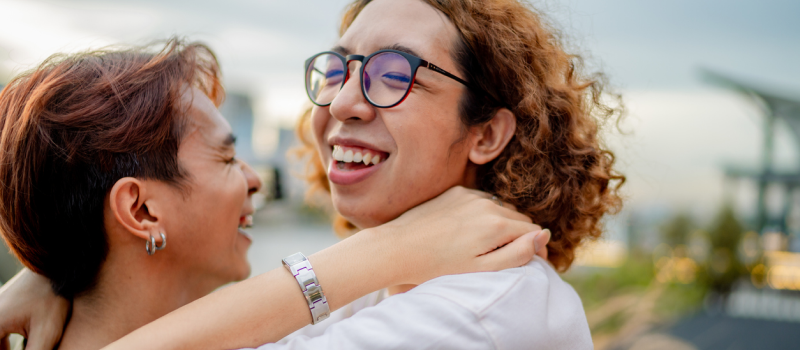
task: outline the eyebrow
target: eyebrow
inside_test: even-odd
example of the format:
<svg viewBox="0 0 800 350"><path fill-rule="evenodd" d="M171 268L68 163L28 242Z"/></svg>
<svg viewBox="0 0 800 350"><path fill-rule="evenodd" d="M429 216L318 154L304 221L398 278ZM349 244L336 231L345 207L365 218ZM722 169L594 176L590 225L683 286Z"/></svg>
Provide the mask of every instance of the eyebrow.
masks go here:
<svg viewBox="0 0 800 350"><path fill-rule="evenodd" d="M351 52L350 50L342 46L338 45L334 47L330 50L336 52L345 56L349 55Z"/></svg>
<svg viewBox="0 0 800 350"><path fill-rule="evenodd" d="M422 58L422 56L412 49L406 46L398 44L391 44L393 45L383 46L378 50L385 50L389 49L403 52ZM346 56L351 54L351 50L339 45L337 45L330 50Z"/></svg>
<svg viewBox="0 0 800 350"><path fill-rule="evenodd" d="M392 44L394 45L385 46L381 47L380 50L384 50L388 49L393 50L404 52L415 56L424 59L423 57L412 49L408 47L398 44Z"/></svg>

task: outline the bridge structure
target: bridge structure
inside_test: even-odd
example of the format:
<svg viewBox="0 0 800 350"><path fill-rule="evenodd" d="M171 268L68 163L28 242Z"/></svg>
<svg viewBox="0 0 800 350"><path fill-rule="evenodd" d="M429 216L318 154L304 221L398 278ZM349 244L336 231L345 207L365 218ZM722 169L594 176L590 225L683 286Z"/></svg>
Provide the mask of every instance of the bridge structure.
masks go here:
<svg viewBox="0 0 800 350"><path fill-rule="evenodd" d="M729 165L724 168L726 177L733 179L740 179L753 181L757 184L758 192L756 208L755 229L760 233L779 231L786 234L793 228L789 226L789 217L795 203L794 193L800 186L800 170L787 170L777 167L775 163L775 135L778 128L783 127L787 128L792 137L799 155L800 155L800 94L794 96L776 91L758 84L741 80L708 70L704 70L702 74L706 81L715 85L737 92L757 105L761 112L763 125L761 129L763 142L760 163L755 169ZM780 186L784 192L782 210L777 214L768 212L767 203L768 189L772 186Z"/></svg>

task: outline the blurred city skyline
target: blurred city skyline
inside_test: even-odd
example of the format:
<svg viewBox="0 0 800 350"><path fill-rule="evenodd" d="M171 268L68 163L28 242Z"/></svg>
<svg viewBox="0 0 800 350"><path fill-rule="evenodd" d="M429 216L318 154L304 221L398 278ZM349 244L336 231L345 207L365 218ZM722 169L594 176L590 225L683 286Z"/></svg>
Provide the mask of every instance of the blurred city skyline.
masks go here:
<svg viewBox="0 0 800 350"><path fill-rule="evenodd" d="M706 213L716 210L723 197L722 163L756 165L761 151L761 116L757 107L735 94L707 85L699 78L698 69L708 68L771 87L789 96L800 96L800 65L791 64L800 54L800 22L794 20L800 12L800 3L793 1L681 1L659 2L570 0L566 1L532 1L533 5L556 23L574 51L585 57L588 67L605 71L614 90L622 93L629 112L619 133L609 124L608 144L617 154L622 170L629 177L625 189L629 208L685 208ZM206 42L219 54L227 89L252 96L256 118L254 144L267 151L274 142L274 127L291 127L300 110L307 104L302 83L302 63L308 56L332 46L336 39L340 15L348 0L310 0L299 2L236 0L231 1L79 0L0 0L0 84L38 63L54 52L73 51L119 43L139 44L176 35ZM800 159L787 133L779 132L776 141L778 167L796 168ZM749 212L755 188L742 186L740 209Z"/></svg>

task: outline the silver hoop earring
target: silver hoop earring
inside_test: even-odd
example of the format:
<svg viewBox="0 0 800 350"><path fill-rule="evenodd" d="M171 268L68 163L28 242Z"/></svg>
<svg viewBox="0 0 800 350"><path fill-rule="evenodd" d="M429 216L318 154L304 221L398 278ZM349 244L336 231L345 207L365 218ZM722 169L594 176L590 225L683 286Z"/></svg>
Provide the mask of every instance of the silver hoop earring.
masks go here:
<svg viewBox="0 0 800 350"><path fill-rule="evenodd" d="M153 255L156 251L161 250L165 248L167 243L166 240L166 235L162 232L159 233L162 239L162 243L160 245L156 245L155 238L152 236L149 237L149 240L146 241L146 251L148 255Z"/></svg>

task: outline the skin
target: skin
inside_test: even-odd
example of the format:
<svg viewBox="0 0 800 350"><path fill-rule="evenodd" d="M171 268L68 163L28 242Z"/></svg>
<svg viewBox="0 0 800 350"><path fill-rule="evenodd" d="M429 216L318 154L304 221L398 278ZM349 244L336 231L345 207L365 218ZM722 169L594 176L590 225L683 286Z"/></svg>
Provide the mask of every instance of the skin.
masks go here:
<svg viewBox="0 0 800 350"><path fill-rule="evenodd" d="M456 81L424 68L418 69L414 86L405 101L393 108L377 108L368 103L361 91L359 74L354 74L357 63L350 63L351 75L329 107L315 107L312 111L312 125L319 152L329 174L336 170L332 155L332 146L355 141L371 145L377 150L389 153L389 157L367 178L355 184L339 184L331 181L331 192L334 205L338 212L361 229L378 226L457 185L475 188L477 167L496 158L512 137L516 125L514 115L508 109L498 109L493 120L487 124L467 129L461 121L458 107L465 87ZM380 49L400 46L412 50L415 55L463 78L451 56L451 50L458 37L455 26L439 11L419 0L376 0L367 5L333 48L343 54L368 55ZM389 289L391 293L406 291L412 286L397 286Z"/></svg>
<svg viewBox="0 0 800 350"><path fill-rule="evenodd" d="M240 278L250 271L243 256L249 243L236 229L250 211L249 196L260 185L246 164L230 162L234 151L225 141L231 130L207 98L192 91L190 116L195 122L179 151L179 159L190 174L188 191L181 191L161 183L128 178L119 181L109 193L106 217L111 252L102 270L98 287L75 300L74 311L60 348L97 349L127 334L107 347L114 349L210 349L251 347L278 340L311 322L308 307L293 277L281 267L188 303L227 281ZM493 271L522 265L530 260L536 251L542 254L547 238L525 216L488 200L489 194L456 187L409 211L389 223L369 229L309 257L326 294L331 309L335 310L370 292L393 285L418 284L441 275L483 271ZM27 271L0 289L0 342L9 333L19 333L34 338L29 344L31 350L52 348L64 319L42 305L47 304L64 312L67 303L52 295L37 297L39 291L49 291L47 279ZM144 240L161 232L167 233L169 244L166 249L148 257L142 249ZM32 309L19 306L19 301L32 304ZM207 247L196 244L188 240L202 241ZM204 216L220 218L207 222Z"/></svg>
<svg viewBox="0 0 800 350"><path fill-rule="evenodd" d="M182 189L162 182L125 177L115 184L106 199L105 212L105 226L109 242L109 254L101 270L97 287L74 298L72 317L65 330L60 349L85 349L102 347L143 325L211 292L222 284L246 278L251 270L245 256L251 240L239 232L239 227L253 211L250 195L261 187L260 180L249 166L234 159L235 152L231 136L231 128L210 100L197 89L184 93L183 102L189 106L190 129L179 148L178 160L189 175ZM165 233L168 241L166 248L149 257L144 251L144 242L151 236L160 238L159 232Z"/></svg>
<svg viewBox="0 0 800 350"><path fill-rule="evenodd" d="M363 99L357 74L348 81L329 107L312 110L312 124L320 155L329 172L333 164L331 150L337 139L366 143L390 155L370 177L351 185L331 184L333 202L338 211L362 230L357 235L309 257L325 290L332 311L370 292L391 284L390 293L402 292L430 278L445 274L473 271L488 271L517 266L530 260L534 249L544 258L550 232L530 223L530 218L488 200L488 195L453 186L475 187L477 167L497 157L513 136L516 125L513 113L506 109L498 109L490 123L465 129L458 116L458 106L464 87L458 82L426 69L419 69L411 95L399 106L389 109L377 109ZM310 322L308 310L294 280L282 269L277 269L200 299L124 337L109 347L115 349L239 348L273 342ZM337 44L345 54L369 54L382 48L399 45L412 49L415 54L463 78L451 58L452 43L457 39L456 28L440 13L419 0L377 0L368 5ZM487 233L479 244L463 242L460 238L470 231ZM522 258L500 264L502 254L511 254ZM364 266L376 267L381 273L365 270ZM452 252L470 251L466 258ZM493 212L503 213L499 216L486 215ZM442 232L432 236L423 232ZM410 248L397 252L397 247Z"/></svg>

